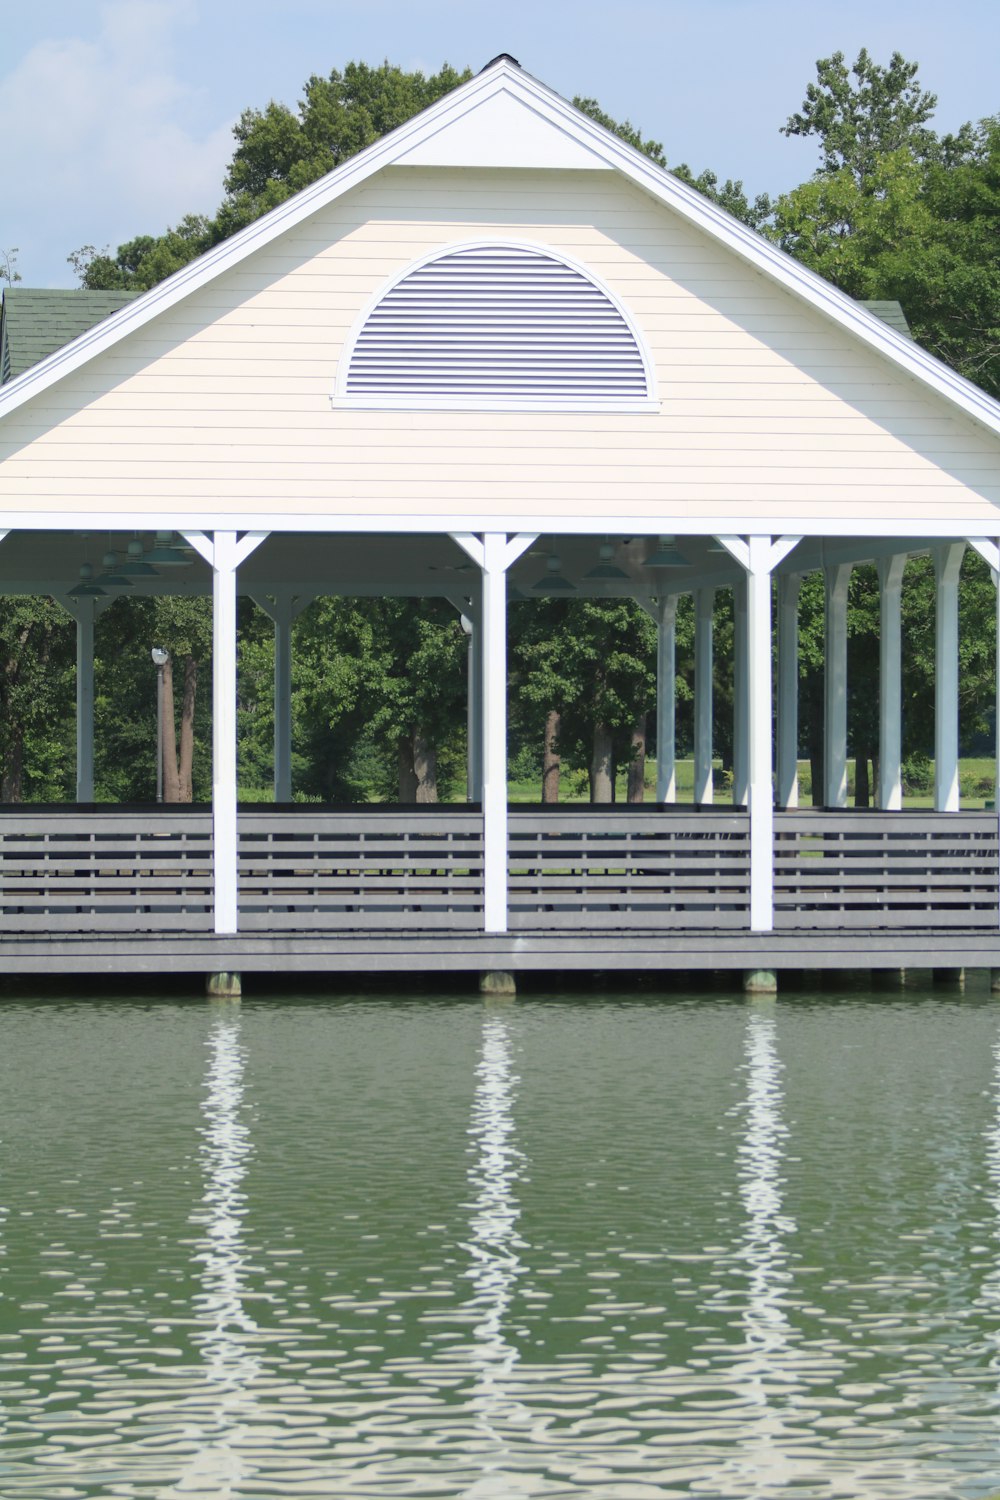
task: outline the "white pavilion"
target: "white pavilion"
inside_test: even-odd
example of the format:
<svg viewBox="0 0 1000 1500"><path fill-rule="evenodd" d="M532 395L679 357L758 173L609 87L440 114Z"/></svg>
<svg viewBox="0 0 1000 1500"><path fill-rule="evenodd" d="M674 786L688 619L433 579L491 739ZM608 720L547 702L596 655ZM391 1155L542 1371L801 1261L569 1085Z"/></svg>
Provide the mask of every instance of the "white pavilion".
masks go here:
<svg viewBox="0 0 1000 1500"><path fill-rule="evenodd" d="M0 387L0 591L53 594L74 611L78 630L78 808L0 808L0 964L6 971L331 969L722 968L1000 964L997 812L961 812L958 782L958 571L967 547L1000 568L1000 405L864 306L855 303L501 57L456 91L146 294L137 297ZM469 807L453 809L238 809L236 766L236 600L242 592L268 608L276 633L275 802L290 800L290 650L295 613L321 592L453 598L473 628ZM507 801L506 615L509 592L538 576L538 549L558 554L560 574L585 593L636 598L658 621L658 785L655 808L509 809ZM108 533L122 557L168 532L198 554L186 584L214 599L212 809L93 809L93 599L77 592L83 532ZM936 578L935 809L905 813L901 807L900 594L904 564L916 552L933 556ZM847 805L847 589L853 566L877 562L881 594L878 810ZM821 571L826 596L825 779L821 810L798 809L797 599L802 577ZM733 807L712 800L712 606L718 588L735 592L737 673ZM696 601L695 808L676 806L674 772L674 620L681 595ZM143 587L164 592L180 586L168 567L148 574ZM588 580L603 545L612 551L611 576Z"/></svg>

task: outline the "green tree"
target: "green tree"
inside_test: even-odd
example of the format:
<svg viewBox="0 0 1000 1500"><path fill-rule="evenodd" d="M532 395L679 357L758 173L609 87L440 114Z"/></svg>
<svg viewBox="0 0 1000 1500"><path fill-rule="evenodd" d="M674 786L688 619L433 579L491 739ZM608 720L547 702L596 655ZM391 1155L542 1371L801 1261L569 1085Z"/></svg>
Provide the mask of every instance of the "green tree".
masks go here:
<svg viewBox="0 0 1000 1500"><path fill-rule="evenodd" d="M462 756L465 748L466 642L457 611L443 600L322 598L305 611L295 629L295 720L307 755L302 790L329 800L368 800L433 801L453 793L462 777Z"/></svg>
<svg viewBox="0 0 1000 1500"><path fill-rule="evenodd" d="M817 82L808 84L802 109L790 116L780 131L787 136L818 136L821 150L821 172L836 174L846 169L862 185L877 167L880 158L903 147L918 156L925 156L937 146L937 138L926 126L937 105L936 96L924 90L917 80L918 65L893 52L888 67L879 66L863 48L850 70L841 51L816 62Z"/></svg>
<svg viewBox="0 0 1000 1500"><path fill-rule="evenodd" d="M591 801L613 801L615 772L645 750L645 716L655 703L656 630L647 614L631 600L555 599L517 603L512 610L512 659L516 669L516 690L520 703L533 719L537 742L541 747L549 713L560 714L559 744L575 765L588 767Z"/></svg>
<svg viewBox="0 0 1000 1500"><path fill-rule="evenodd" d="M236 147L225 178L225 196L214 218L191 214L159 236L142 235L120 246L115 254L87 245L68 257L86 289L147 289L333 169L470 78L470 70L458 71L445 63L437 73L407 72L386 62L375 68L355 62L324 77L313 75L307 80L297 112L273 100L263 109L245 109L234 129Z"/></svg>
<svg viewBox="0 0 1000 1500"><path fill-rule="evenodd" d="M75 630L72 620L50 599L28 596L0 596L0 801L18 803L24 801L57 801L73 795L75 768Z"/></svg>
<svg viewBox="0 0 1000 1500"><path fill-rule="evenodd" d="M773 206L768 195L760 194L752 201L748 198L741 180L726 179L720 187L717 173L707 169L696 175L685 162L670 168L676 177L754 229L758 229L769 220ZM654 161L659 166L667 170L668 162L661 142L643 138L641 131L628 120L619 122L605 112L594 98L575 97L573 104L599 124Z"/></svg>
<svg viewBox="0 0 1000 1500"><path fill-rule="evenodd" d="M164 800L205 802L211 799L211 694L197 692L199 673L210 681L212 654L211 602L205 598L163 596L152 598L119 598L98 618L95 631L95 792L99 801L150 801L156 785L156 672L150 660L150 647L162 644L171 654L171 668L165 684L164 723L166 750L164 765ZM180 704L176 702L175 673L180 676Z"/></svg>

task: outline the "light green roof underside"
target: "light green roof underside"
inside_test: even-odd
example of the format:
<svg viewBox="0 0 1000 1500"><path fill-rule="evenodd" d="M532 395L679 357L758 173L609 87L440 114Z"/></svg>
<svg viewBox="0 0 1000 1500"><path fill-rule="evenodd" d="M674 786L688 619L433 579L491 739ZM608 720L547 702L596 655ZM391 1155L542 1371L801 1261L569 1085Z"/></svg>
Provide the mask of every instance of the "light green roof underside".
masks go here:
<svg viewBox="0 0 1000 1500"><path fill-rule="evenodd" d="M0 385L15 378L47 356L75 339L138 296L134 291L93 291L81 289L56 290L9 287L4 291L2 321L0 332Z"/></svg>

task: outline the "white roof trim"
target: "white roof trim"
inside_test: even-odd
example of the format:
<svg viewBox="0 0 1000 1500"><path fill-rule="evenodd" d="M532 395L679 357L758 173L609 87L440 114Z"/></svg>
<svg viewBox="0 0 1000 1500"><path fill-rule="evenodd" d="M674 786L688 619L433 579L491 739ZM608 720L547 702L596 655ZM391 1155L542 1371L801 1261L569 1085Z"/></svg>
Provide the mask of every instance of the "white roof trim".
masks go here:
<svg viewBox="0 0 1000 1500"><path fill-rule="evenodd" d="M0 389L0 418L26 402L276 238L387 167L497 93L505 91L583 145L651 195L840 326L995 435L1000 436L1000 403L894 330L858 304L585 115L523 70L503 59L305 189Z"/></svg>

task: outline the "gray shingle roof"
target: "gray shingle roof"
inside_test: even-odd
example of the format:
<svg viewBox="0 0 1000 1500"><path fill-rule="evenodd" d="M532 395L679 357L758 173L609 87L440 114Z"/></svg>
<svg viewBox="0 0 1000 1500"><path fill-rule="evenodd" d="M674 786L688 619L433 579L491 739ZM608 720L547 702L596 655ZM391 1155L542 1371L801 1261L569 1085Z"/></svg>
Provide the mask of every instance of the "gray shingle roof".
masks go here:
<svg viewBox="0 0 1000 1500"><path fill-rule="evenodd" d="M864 299L858 299L860 305L867 309L895 331L912 340L912 334L901 304L896 300Z"/></svg>
<svg viewBox="0 0 1000 1500"><path fill-rule="evenodd" d="M15 378L47 356L79 336L138 296L138 292L119 290L110 291L31 289L16 286L5 288L0 326L0 385Z"/></svg>

